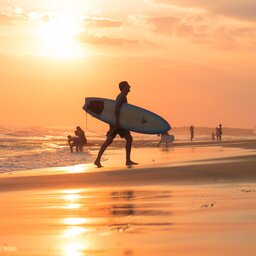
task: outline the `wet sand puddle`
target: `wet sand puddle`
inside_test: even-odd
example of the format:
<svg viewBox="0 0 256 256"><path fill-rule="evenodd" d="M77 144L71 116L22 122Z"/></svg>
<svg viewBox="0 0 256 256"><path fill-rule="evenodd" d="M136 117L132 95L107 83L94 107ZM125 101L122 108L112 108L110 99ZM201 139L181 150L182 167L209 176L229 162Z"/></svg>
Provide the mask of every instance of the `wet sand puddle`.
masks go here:
<svg viewBox="0 0 256 256"><path fill-rule="evenodd" d="M78 189L31 191L1 193L0 230L0 255L27 256L31 255L72 256L98 255L234 255L245 253L245 255L255 255L256 249L256 220L255 185L221 185L223 186L157 187L144 187L101 189Z"/></svg>

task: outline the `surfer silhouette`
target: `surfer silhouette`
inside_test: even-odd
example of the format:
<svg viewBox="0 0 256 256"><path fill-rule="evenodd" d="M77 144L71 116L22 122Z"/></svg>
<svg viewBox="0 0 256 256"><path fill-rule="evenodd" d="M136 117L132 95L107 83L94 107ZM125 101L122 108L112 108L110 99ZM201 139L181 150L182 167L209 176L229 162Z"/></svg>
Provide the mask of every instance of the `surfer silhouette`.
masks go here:
<svg viewBox="0 0 256 256"><path fill-rule="evenodd" d="M118 135L126 140L126 147L125 145L126 153L126 165L129 166L133 165L137 165L138 163L132 161L130 157L131 153L132 144L133 138L129 131L122 128L121 128L119 120L120 116L120 110L124 103L127 103L127 97L126 97L130 91L130 86L127 81L123 81L119 83L119 88L121 92L117 97L116 99L115 112L115 125L110 125L110 128L106 135L107 136L105 141L102 145L99 151L96 159L94 163L98 168L102 167L101 162L101 158L103 154L107 148L113 141L115 139L116 135Z"/></svg>
<svg viewBox="0 0 256 256"><path fill-rule="evenodd" d="M170 143L174 141L174 137L173 135L169 135L168 131L166 132L165 132L157 136L161 136L160 140L158 144L158 148L159 147L161 143L165 143L166 147L168 147L168 143Z"/></svg>

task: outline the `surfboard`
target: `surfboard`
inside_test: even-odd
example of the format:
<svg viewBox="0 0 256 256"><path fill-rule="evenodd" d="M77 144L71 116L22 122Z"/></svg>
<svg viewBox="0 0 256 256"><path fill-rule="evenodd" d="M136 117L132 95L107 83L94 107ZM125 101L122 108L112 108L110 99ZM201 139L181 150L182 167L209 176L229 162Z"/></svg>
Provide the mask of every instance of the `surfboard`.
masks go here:
<svg viewBox="0 0 256 256"><path fill-rule="evenodd" d="M148 134L160 134L165 132L171 129L171 127L167 121L158 115L150 111L128 103L123 103L125 104L121 107L120 114L120 126L125 129L131 131L139 133ZM89 97L85 99L85 103L83 109L92 116L102 121L111 125L115 125L115 109L116 101L114 100L103 98Z"/></svg>
<svg viewBox="0 0 256 256"><path fill-rule="evenodd" d="M170 143L174 141L175 140L174 135L162 135L160 141L160 143Z"/></svg>

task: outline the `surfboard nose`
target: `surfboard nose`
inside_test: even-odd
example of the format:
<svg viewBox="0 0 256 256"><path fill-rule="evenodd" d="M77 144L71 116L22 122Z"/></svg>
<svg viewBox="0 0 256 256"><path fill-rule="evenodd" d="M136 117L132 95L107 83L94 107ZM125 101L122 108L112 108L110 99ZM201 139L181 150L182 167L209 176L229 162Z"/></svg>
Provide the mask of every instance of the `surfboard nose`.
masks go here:
<svg viewBox="0 0 256 256"><path fill-rule="evenodd" d="M86 112L93 113L97 115L101 115L102 111L103 113L104 107L104 101L102 100L94 100L86 99L85 103L83 107L83 108Z"/></svg>

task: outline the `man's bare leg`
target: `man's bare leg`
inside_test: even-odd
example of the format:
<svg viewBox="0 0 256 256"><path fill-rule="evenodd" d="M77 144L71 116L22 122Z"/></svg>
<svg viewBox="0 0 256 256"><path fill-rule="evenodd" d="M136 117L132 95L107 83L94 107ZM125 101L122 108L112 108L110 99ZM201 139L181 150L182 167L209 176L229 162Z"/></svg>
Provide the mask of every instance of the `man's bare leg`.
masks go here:
<svg viewBox="0 0 256 256"><path fill-rule="evenodd" d="M125 135L126 143L126 165L130 166L131 165L137 165L138 163L131 161L130 157L131 153L132 142L133 140L132 136L129 133L126 137Z"/></svg>
<svg viewBox="0 0 256 256"><path fill-rule="evenodd" d="M99 168L102 167L101 163L100 161L103 154L107 147L113 142L113 138L111 136L107 136L106 140L105 141L102 145L98 153L98 155L95 161L94 160L94 164Z"/></svg>

